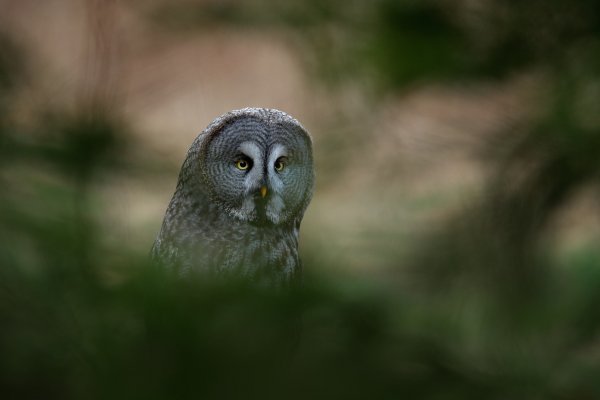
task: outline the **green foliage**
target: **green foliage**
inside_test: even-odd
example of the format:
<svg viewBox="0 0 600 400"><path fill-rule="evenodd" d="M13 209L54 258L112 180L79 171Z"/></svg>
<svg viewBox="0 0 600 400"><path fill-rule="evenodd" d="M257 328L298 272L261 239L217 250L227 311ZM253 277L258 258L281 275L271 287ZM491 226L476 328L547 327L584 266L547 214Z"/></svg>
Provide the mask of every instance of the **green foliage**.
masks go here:
<svg viewBox="0 0 600 400"><path fill-rule="evenodd" d="M598 57L597 49L600 10L597 1L541 0L523 2L515 1L488 0L474 4L433 0L416 1L412 0L338 1L305 1L295 0L283 2L249 0L236 2L160 2L146 11L158 24L173 29L209 29L219 24L227 24L239 29L267 29L277 34L295 38L294 42L299 43L298 52L312 68L329 81L343 83L359 78L378 85L380 90L389 91L430 79L454 80L501 78L532 68L564 69L578 57Z"/></svg>
<svg viewBox="0 0 600 400"><path fill-rule="evenodd" d="M11 121L9 100L22 82L26 68L14 67L24 59L8 36L0 37L0 282L0 388L3 398L249 398L590 399L600 397L598 346L600 291L600 252L593 242L566 255L556 256L547 240L550 223L581 188L597 188L600 169L600 139L597 106L599 15L597 1L486 2L475 16L448 3L380 0L372 2L258 2L207 2L162 5L160 16L178 26L185 15L190 25L233 23L260 29L287 29L320 54L325 69L354 78L372 74L386 91L430 79L458 80L503 76L529 67L543 71L549 89L545 113L516 140L507 133L507 145L489 159L495 166L484 201L457 215L438 235L424 238L408 260L394 260L386 282L358 282L346 276L324 278L313 272L328 268L315 260L304 265L308 274L304 287L277 293L245 283L178 279L154 268L144 256L135 256L127 246L104 246L94 219L90 184L105 171L121 168L119 155L126 145L126 122L101 108L83 107L75 112L45 112L31 132ZM117 284L103 278L106 270L121 272Z"/></svg>

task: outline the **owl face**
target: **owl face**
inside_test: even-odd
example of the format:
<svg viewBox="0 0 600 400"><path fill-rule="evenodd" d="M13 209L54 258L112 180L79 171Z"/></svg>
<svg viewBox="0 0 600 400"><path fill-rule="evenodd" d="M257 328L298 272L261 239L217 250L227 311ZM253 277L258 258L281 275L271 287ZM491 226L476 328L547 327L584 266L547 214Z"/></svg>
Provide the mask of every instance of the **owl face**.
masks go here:
<svg viewBox="0 0 600 400"><path fill-rule="evenodd" d="M273 224L278 225L292 220L303 213L310 200L314 179L311 141L309 135L294 119L278 111L262 109L260 113L248 116L246 112L242 118L236 118L235 114L223 121L209 133L201 150L201 164L202 174L212 199L235 218L252 223L264 225Z"/></svg>

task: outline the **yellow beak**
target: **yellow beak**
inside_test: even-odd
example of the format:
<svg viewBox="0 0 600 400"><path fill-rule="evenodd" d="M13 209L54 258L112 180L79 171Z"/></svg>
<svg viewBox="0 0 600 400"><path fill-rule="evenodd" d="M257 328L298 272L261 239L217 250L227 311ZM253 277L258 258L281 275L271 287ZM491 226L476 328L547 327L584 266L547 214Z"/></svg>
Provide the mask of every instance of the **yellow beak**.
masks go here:
<svg viewBox="0 0 600 400"><path fill-rule="evenodd" d="M262 198L264 198L267 194L267 188L266 186L262 186L260 189L260 193Z"/></svg>

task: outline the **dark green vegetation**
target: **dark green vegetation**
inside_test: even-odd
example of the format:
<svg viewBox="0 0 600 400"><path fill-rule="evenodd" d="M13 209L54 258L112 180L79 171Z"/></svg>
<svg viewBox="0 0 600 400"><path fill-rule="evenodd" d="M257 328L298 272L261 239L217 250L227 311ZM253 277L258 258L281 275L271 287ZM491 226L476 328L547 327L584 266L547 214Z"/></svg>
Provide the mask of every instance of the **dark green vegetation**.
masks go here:
<svg viewBox="0 0 600 400"><path fill-rule="evenodd" d="M546 91L538 118L489 152L493 170L485 200L459 215L435 236L423 238L409 259L401 260L385 286L356 283L350 278L318 278L308 274L303 288L279 294L246 286L243 282L213 283L177 280L151 268L146 258L135 255L126 247L105 247L93 218L89 184L107 170L130 167L119 162L127 123L100 105L84 105L76 112L42 111L37 122L26 127L12 121L11 95L27 78L27 57L7 33L0 34L0 366L1 398L224 398L599 399L600 259L598 241L565 256L554 253L549 222L582 190L598 191L600 167L600 31L600 12L597 1L488 1L474 11L447 2L382 0L370 2L305 1L301 2L187 2L174 6L169 2L150 14L166 27L234 23L238 26L286 31L311 52L326 77L375 76L379 90L394 91L424 79L459 80L502 79L516 72L535 71L543 76ZM127 271L121 282L108 284L101 271ZM305 271L319 271L318 255L307 254Z"/></svg>

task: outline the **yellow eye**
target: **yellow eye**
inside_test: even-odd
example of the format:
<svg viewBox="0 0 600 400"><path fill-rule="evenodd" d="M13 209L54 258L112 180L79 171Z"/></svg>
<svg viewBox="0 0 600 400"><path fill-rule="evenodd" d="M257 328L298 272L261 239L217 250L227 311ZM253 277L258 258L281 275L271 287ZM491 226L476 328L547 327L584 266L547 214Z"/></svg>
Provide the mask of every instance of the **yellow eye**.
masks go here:
<svg viewBox="0 0 600 400"><path fill-rule="evenodd" d="M240 170L247 170L249 167L249 162L246 160L243 159L236 161L236 167Z"/></svg>
<svg viewBox="0 0 600 400"><path fill-rule="evenodd" d="M281 172L284 169L285 165L284 160L277 160L274 165L274 167L277 172Z"/></svg>

